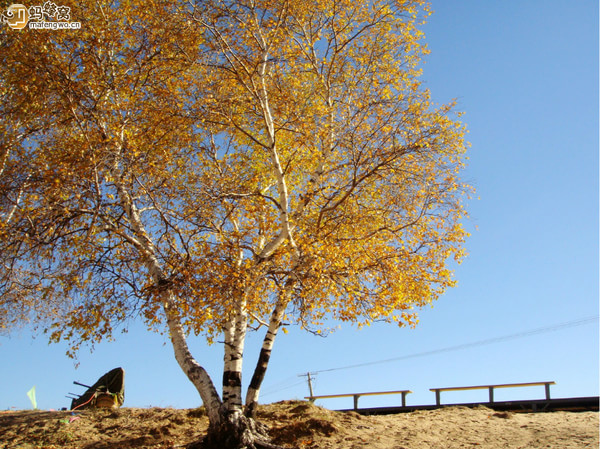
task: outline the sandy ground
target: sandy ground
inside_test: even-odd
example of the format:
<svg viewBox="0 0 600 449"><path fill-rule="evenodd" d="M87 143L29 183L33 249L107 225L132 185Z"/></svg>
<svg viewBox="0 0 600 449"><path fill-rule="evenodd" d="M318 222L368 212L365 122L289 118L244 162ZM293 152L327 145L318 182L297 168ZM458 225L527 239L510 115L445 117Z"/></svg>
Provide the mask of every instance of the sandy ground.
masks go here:
<svg viewBox="0 0 600 449"><path fill-rule="evenodd" d="M368 448L373 449L484 448L492 449L509 448L546 448L567 449L599 447L599 414L595 412L499 413L484 407L475 408L457 407L395 415L363 417L353 412L346 413L334 412L304 402L284 402L263 406L259 411L260 420L270 427L274 442L289 448L350 449ZM208 423L202 409L193 410L124 408L115 410L95 410L76 413L67 412L35 411L0 412L0 449L79 449L138 448L167 449L182 448L202 438Z"/></svg>

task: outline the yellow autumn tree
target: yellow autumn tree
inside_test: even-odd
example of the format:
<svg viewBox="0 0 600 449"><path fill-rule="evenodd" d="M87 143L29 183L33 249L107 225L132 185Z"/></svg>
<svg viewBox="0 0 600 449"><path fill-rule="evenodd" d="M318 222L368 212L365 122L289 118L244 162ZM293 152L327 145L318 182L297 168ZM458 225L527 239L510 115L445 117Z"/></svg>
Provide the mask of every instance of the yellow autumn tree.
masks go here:
<svg viewBox="0 0 600 449"><path fill-rule="evenodd" d="M0 208L1 309L6 312L5 326L27 317L45 325L52 341L69 340L74 351L82 342L103 340L135 318L142 318L151 329L168 331L178 363L200 394L211 421L207 443L217 447L273 447L253 418L275 338L284 321L318 332L329 318L362 324L378 320L415 325L415 310L439 297L454 282L448 262L463 257L463 204L468 188L459 180L465 154L464 129L449 105L436 106L419 81L419 63L426 52L418 26L429 13L422 0L331 1L209 0L200 2L85 2L72 6L72 16L82 23L80 31L2 30L1 70L3 123ZM225 337L222 394L186 345L189 335L204 335L209 342ZM244 397L241 377L245 337L250 327L266 330L260 356Z"/></svg>

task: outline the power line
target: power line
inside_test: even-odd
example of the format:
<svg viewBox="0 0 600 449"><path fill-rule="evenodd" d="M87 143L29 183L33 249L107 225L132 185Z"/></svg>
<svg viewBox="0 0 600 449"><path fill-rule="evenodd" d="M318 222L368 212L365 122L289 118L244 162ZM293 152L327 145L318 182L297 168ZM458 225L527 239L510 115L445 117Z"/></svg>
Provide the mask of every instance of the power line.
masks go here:
<svg viewBox="0 0 600 449"><path fill-rule="evenodd" d="M560 330L592 323L598 321L599 316L594 316L576 320L539 328L527 331L463 344L422 352L410 354L382 360L367 362L322 370L310 371L313 374L343 370L386 363L413 358L423 357L448 352L508 341Z"/></svg>
<svg viewBox="0 0 600 449"><path fill-rule="evenodd" d="M297 376L293 376L295 377L288 378L284 380L271 385L261 391L261 397L269 396L284 390L290 389L301 384L305 384L305 380L298 381Z"/></svg>

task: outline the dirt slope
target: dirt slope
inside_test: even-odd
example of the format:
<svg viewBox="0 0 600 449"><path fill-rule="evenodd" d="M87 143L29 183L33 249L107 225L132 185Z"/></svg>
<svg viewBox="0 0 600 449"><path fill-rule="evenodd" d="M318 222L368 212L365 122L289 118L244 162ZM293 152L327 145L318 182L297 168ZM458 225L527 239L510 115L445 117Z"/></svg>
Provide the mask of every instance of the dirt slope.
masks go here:
<svg viewBox="0 0 600 449"><path fill-rule="evenodd" d="M333 412L305 402L286 401L261 407L260 419L269 426L275 442L290 448L349 449L369 448L374 449L483 448L493 449L508 448L550 448L563 449L588 448L595 449L599 447L598 412L561 412L526 414L497 413L484 407L473 409L454 407L437 410L385 416L363 417L353 412L347 413ZM208 424L203 410L153 409L122 408L117 410L84 411L79 413L43 411L0 412L0 449L88 449L131 448L166 449L182 448L202 438Z"/></svg>

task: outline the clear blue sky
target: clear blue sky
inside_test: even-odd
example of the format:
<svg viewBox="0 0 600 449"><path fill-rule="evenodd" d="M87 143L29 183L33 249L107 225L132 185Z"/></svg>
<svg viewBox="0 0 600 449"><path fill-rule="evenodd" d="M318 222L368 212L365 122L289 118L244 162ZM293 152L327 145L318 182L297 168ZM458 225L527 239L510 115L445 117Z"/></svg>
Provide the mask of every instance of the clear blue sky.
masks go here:
<svg viewBox="0 0 600 449"><path fill-rule="evenodd" d="M554 380L552 397L598 396L598 321L450 351L424 353L531 331L598 315L598 2L594 0L451 0L433 0L434 13L425 28L431 53L427 58L423 78L437 102L444 103L456 97L470 131L471 157L466 177L475 186L481 199L470 204L471 219L467 225L473 234L467 244L470 256L455 272L459 285L422 313L420 325L414 330L379 324L359 331L349 326L324 339L294 329L278 338L264 385L262 403L307 396L307 382L297 374L316 371L315 394L327 394L412 389L408 404L432 404L435 396L428 388L437 387ZM199 407L200 398L180 370L164 337L146 333L141 325L113 342L99 344L92 355L83 348L77 370L61 345L48 346L43 336L33 340L27 330L0 339L0 410L31 408L26 392L35 384L39 408L47 409L70 405L66 392L82 392L72 381L90 383L110 368L121 366L126 370L126 406ZM221 377L222 348L194 340L190 346L218 383ZM496 399L542 398L543 387L497 391ZM487 400L486 391L447 394L443 399L452 402ZM247 369L253 368L258 350L258 336L250 336L247 345ZM360 405L377 406L400 401L392 397L364 397ZM326 407L351 407L352 398L319 402ZM394 358L398 360L335 371L324 370Z"/></svg>

